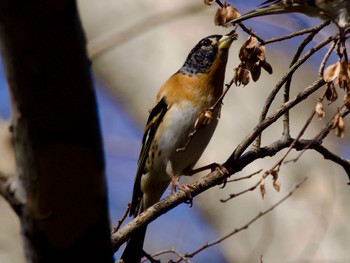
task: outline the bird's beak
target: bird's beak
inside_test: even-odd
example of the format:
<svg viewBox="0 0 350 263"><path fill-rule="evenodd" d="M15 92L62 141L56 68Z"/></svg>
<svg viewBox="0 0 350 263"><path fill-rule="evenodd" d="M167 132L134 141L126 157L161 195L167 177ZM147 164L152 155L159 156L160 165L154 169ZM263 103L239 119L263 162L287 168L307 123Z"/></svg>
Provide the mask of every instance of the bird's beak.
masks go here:
<svg viewBox="0 0 350 263"><path fill-rule="evenodd" d="M218 44L218 49L228 49L231 45L233 41L237 38L237 36L236 34L231 32L230 34L226 35L224 35L219 39Z"/></svg>

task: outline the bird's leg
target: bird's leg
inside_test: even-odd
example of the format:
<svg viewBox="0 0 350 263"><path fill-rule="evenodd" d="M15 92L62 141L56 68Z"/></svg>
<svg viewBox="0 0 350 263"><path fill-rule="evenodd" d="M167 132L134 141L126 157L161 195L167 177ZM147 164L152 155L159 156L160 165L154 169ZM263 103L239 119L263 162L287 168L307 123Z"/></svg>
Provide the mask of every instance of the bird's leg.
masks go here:
<svg viewBox="0 0 350 263"><path fill-rule="evenodd" d="M171 183L170 181L169 188L170 194L172 194L178 190L176 189L182 190L188 195L189 199L193 199L192 198L190 191L194 188L190 185L186 184L182 184L179 182L180 178L181 177L177 176L174 174L172 166L171 161L168 161L166 167L166 171L170 178L171 178Z"/></svg>
<svg viewBox="0 0 350 263"><path fill-rule="evenodd" d="M169 186L170 194L176 193L177 189L184 191L191 199L190 189L191 190L194 188L191 185L187 184L182 184L179 182L180 178L180 177L172 175L169 175L171 179L170 185Z"/></svg>

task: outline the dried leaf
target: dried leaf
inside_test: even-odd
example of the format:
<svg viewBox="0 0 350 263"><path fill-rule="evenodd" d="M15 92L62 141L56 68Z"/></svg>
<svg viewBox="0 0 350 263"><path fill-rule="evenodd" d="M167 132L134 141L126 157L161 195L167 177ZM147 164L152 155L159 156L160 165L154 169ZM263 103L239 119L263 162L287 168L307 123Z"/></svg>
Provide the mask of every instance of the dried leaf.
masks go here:
<svg viewBox="0 0 350 263"><path fill-rule="evenodd" d="M234 73L233 82L234 82L236 86L240 86L242 84L244 86L248 84L250 80L249 73L249 71L248 70L244 68L240 65L240 66L234 69Z"/></svg>
<svg viewBox="0 0 350 263"><path fill-rule="evenodd" d="M256 82L260 78L261 72L261 68L265 69L271 75L273 71L271 66L266 60L266 46L258 46L259 42L256 37L250 35L247 40L242 46L239 52L239 57L241 61L241 65L244 65L245 69L251 72L252 79ZM239 73L241 72L236 72Z"/></svg>
<svg viewBox="0 0 350 263"><path fill-rule="evenodd" d="M336 136L341 137L339 138L343 138L345 133L345 124L342 116L340 114L340 117L339 117L335 131Z"/></svg>
<svg viewBox="0 0 350 263"><path fill-rule="evenodd" d="M279 192L281 187L281 183L277 180L273 180L273 186L276 191Z"/></svg>
<svg viewBox="0 0 350 263"><path fill-rule="evenodd" d="M339 120L341 116L339 110L338 112L334 117L332 127L332 129L335 129L337 127Z"/></svg>
<svg viewBox="0 0 350 263"><path fill-rule="evenodd" d="M333 102L338 98L338 94L337 94L335 86L333 82L329 82L331 83L327 83L327 87L325 93L325 95L328 101Z"/></svg>
<svg viewBox="0 0 350 263"><path fill-rule="evenodd" d="M204 112L200 112L198 115L198 116L194 125L194 127L196 130L199 129L202 123L203 118L204 114Z"/></svg>
<svg viewBox="0 0 350 263"><path fill-rule="evenodd" d="M349 110L350 108L350 99L348 94L345 94L344 99L343 97L344 104Z"/></svg>
<svg viewBox="0 0 350 263"><path fill-rule="evenodd" d="M218 26L222 26L227 27L230 25L228 23L233 20L241 16L240 15L240 14L236 8L232 7L229 3L225 2L223 6L218 9L214 17L214 24Z"/></svg>
<svg viewBox="0 0 350 263"><path fill-rule="evenodd" d="M206 111L205 109L204 116L205 118L203 122L204 125L207 125L211 123L213 119L213 114L212 110L207 109Z"/></svg>
<svg viewBox="0 0 350 263"><path fill-rule="evenodd" d="M217 26L224 26L226 23L226 19L227 11L225 7L220 7L217 11L214 17L214 24Z"/></svg>
<svg viewBox="0 0 350 263"><path fill-rule="evenodd" d="M328 83L333 81L334 80L339 76L340 68L341 65L340 62L338 62L336 63L331 65L326 68L323 75L324 81Z"/></svg>
<svg viewBox="0 0 350 263"><path fill-rule="evenodd" d="M257 38L253 36L250 35L245 43L245 45L244 43L246 49L251 49L255 48L258 44L259 43Z"/></svg>
<svg viewBox="0 0 350 263"><path fill-rule="evenodd" d="M270 74L274 73L273 72L272 66L266 61L262 61L261 64L262 68Z"/></svg>
<svg viewBox="0 0 350 263"><path fill-rule="evenodd" d="M226 8L227 12L226 19L226 23L228 23L233 20L241 16L241 15L238 11L237 9L232 6L228 4Z"/></svg>
<svg viewBox="0 0 350 263"><path fill-rule="evenodd" d="M349 63L347 62L342 62L340 68L340 70L338 78L338 84L340 88L345 90L349 90L350 77L349 74Z"/></svg>
<svg viewBox="0 0 350 263"><path fill-rule="evenodd" d="M323 106L321 102L317 102L315 109L316 113L317 113L320 120L325 117L325 112Z"/></svg>
<svg viewBox="0 0 350 263"><path fill-rule="evenodd" d="M270 170L269 173L273 178L273 180L277 180L278 176L278 170Z"/></svg>
<svg viewBox="0 0 350 263"><path fill-rule="evenodd" d="M266 194L265 181L262 177L259 187L260 187L260 191L262 198L263 200Z"/></svg>
<svg viewBox="0 0 350 263"><path fill-rule="evenodd" d="M261 68L258 66L254 68L251 72L252 78L255 83L260 77L261 73Z"/></svg>
<svg viewBox="0 0 350 263"><path fill-rule="evenodd" d="M260 61L265 61L266 57L266 47L264 46L258 46L260 47L256 47L254 52Z"/></svg>

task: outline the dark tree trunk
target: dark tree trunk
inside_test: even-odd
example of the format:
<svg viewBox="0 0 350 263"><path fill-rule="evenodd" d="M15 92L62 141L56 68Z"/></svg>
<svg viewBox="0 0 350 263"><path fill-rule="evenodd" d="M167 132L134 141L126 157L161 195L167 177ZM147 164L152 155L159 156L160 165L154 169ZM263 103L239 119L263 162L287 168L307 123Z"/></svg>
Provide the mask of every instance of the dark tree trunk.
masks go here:
<svg viewBox="0 0 350 263"><path fill-rule="evenodd" d="M106 188L104 173L104 161L94 92L85 47L85 40L78 15L75 1L65 0L29 0L25 1L11 0L0 0L0 36L2 57L12 98L14 142L19 179L25 193L26 201L21 214L21 222L25 248L28 262L112 262Z"/></svg>

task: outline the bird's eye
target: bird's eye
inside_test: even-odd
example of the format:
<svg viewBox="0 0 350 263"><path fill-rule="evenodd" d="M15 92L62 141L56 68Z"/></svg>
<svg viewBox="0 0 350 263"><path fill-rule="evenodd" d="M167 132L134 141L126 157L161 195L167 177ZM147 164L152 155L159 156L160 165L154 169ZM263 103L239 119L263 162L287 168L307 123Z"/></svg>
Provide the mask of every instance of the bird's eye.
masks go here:
<svg viewBox="0 0 350 263"><path fill-rule="evenodd" d="M202 46L207 46L211 45L212 42L210 42L212 41L208 39L204 39L202 44L204 45Z"/></svg>

